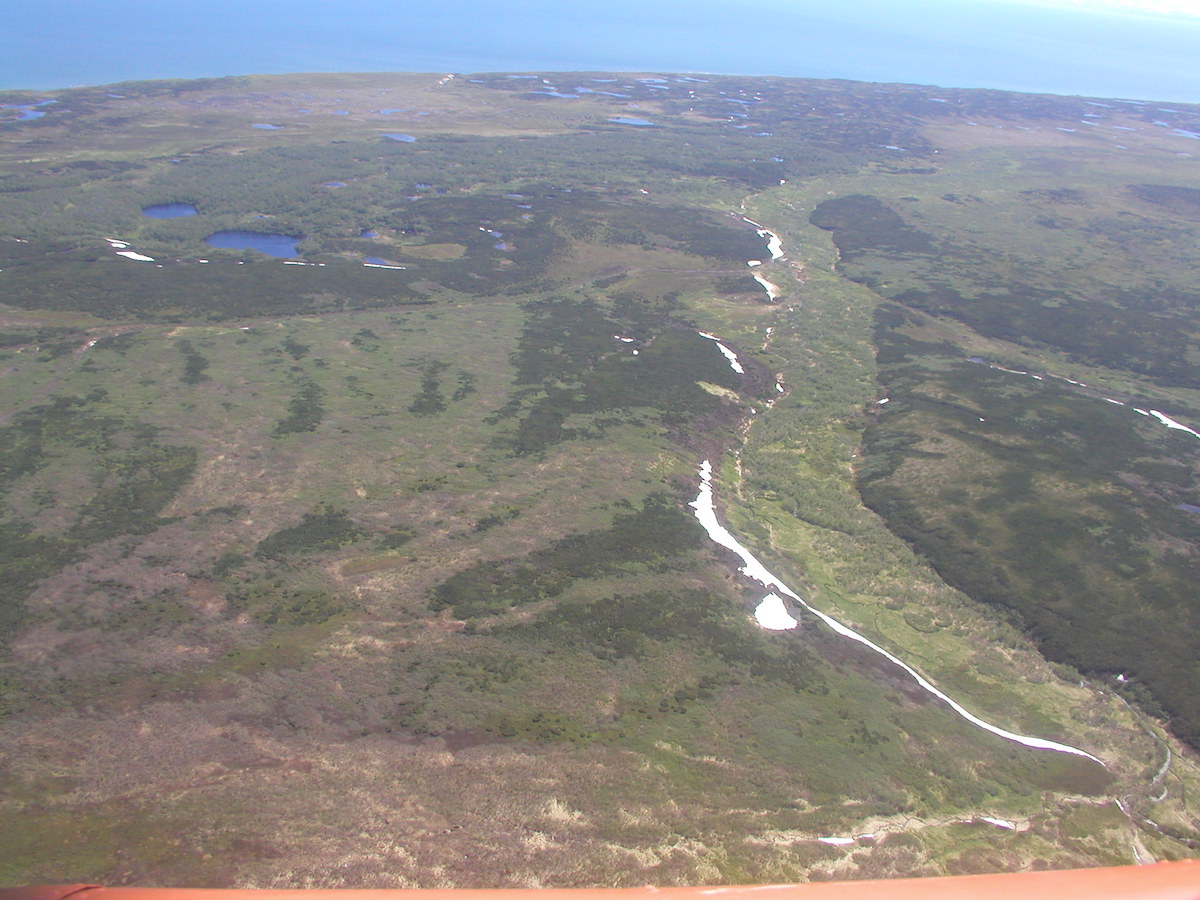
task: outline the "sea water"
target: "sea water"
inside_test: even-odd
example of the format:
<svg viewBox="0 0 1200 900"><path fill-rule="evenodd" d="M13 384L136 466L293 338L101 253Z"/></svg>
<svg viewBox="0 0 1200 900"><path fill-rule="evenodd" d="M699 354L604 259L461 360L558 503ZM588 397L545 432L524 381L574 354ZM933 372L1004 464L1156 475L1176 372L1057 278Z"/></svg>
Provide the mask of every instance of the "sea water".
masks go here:
<svg viewBox="0 0 1200 900"><path fill-rule="evenodd" d="M574 0L549 5L539 0L508 0L501 9L491 0L427 2L308 0L208 0L204 3L134 0L115 7L92 0L0 0L0 89L39 89L155 78L188 78L269 72L376 71L457 72L546 70L680 72L829 77L1186 102L1200 101L1200 68L1194 61L1200 43L1200 20L1047 6L1013 0L860 0L833 5L821 0L663 0L610 0L601 8Z"/></svg>

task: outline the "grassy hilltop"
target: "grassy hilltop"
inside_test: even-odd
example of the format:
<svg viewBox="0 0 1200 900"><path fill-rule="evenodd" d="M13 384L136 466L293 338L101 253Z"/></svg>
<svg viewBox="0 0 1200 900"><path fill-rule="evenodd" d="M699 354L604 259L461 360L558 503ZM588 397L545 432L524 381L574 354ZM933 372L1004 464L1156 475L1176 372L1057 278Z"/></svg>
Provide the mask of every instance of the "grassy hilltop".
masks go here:
<svg viewBox="0 0 1200 900"><path fill-rule="evenodd" d="M0 250L0 819L0 881L269 886L570 886L782 881L1110 864L1193 855L1200 839L1196 567L1200 438L1197 326L1200 108L1111 101L774 78L492 74L279 76L130 84L1 98ZM1067 743L1104 761L1021 746L972 726L889 662L802 612L797 631L763 631L751 615L764 594L706 534L690 509L702 459L713 461L721 521L810 603L904 659L970 711L1009 731ZM216 230L281 233L299 240L292 260L205 244ZM196 215L155 220L143 207L190 203Z"/></svg>

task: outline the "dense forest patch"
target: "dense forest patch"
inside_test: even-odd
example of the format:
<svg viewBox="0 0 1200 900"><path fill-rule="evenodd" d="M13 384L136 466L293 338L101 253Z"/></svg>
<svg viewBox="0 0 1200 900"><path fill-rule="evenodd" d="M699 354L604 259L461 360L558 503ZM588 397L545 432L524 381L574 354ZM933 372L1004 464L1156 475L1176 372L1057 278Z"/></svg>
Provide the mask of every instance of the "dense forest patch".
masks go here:
<svg viewBox="0 0 1200 900"><path fill-rule="evenodd" d="M517 456L539 452L578 433L602 435L606 424L616 424L647 413L682 434L693 428L700 417L720 413L728 404L701 385L707 382L737 392L744 384L712 342L634 297L620 297L615 304L594 299L551 298L534 304L514 357L519 389L500 417L518 417L515 436L503 439Z"/></svg>
<svg viewBox="0 0 1200 900"><path fill-rule="evenodd" d="M1103 237L1109 257L1126 263L1123 273L1131 282L1097 285L1084 267L1067 258L1051 259L1033 252L1024 255L966 243L950 235L939 239L915 228L878 198L856 195L823 202L811 214L812 223L832 232L840 253L840 271L894 301L931 314L956 319L986 337L1060 351L1081 362L1144 375L1168 385L1200 387L1192 359L1200 350L1199 338L1191 317L1197 299L1194 286L1182 270L1159 272L1145 285L1136 280L1141 271L1139 238L1104 221L1090 221L1075 237L1090 244ZM1043 200L1051 207L1071 206L1077 201L1057 194ZM1192 239L1190 233L1179 231L1161 238L1177 245ZM975 215L987 216L985 203Z"/></svg>
<svg viewBox="0 0 1200 900"><path fill-rule="evenodd" d="M946 580L973 597L1000 608L1031 635L1049 657L1108 680L1120 674L1151 708L1169 714L1177 734L1193 743L1200 740L1200 688L1190 667L1200 615L1195 599L1200 569L1200 519L1180 506L1196 503L1200 457L1193 437L1171 433L1132 411L1060 382L1004 372L954 354L954 348L914 340L904 334L904 315L881 315L877 332L881 378L891 400L864 434L865 459L856 472L864 501L887 520L889 526L928 558Z"/></svg>
<svg viewBox="0 0 1200 900"><path fill-rule="evenodd" d="M430 605L435 610L451 607L456 617L467 618L494 615L516 605L533 603L557 597L576 580L629 569L661 570L682 567L685 555L698 547L703 536L698 524L668 496L649 497L640 511L618 515L610 527L602 531L565 538L525 558L486 562L456 574L436 588Z"/></svg>

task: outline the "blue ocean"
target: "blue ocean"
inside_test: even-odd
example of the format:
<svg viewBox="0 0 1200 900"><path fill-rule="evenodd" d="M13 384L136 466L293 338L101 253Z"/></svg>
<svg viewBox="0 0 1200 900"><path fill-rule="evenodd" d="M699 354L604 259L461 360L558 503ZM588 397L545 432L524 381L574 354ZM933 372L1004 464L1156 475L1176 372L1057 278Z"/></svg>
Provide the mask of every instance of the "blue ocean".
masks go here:
<svg viewBox="0 0 1200 900"><path fill-rule="evenodd" d="M605 0L601 3L531 0L166 0L105 3L95 0L0 0L0 89L42 89L133 80L289 72L405 71L460 72L553 70L683 72L840 78L1200 103L1200 20L1048 7L1021 0L845 0Z"/></svg>

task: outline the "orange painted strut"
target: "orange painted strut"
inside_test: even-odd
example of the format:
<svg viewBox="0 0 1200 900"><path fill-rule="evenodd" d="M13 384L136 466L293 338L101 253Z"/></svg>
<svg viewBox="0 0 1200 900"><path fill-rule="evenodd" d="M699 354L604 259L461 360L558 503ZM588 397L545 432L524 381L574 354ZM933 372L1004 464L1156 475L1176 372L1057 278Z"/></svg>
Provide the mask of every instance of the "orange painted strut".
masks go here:
<svg viewBox="0 0 1200 900"><path fill-rule="evenodd" d="M906 879L795 884L698 887L560 889L417 889L257 890L121 887L106 887L82 884L0 888L0 900L1005 900L1200 900L1200 861L1187 860L1154 865Z"/></svg>

